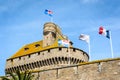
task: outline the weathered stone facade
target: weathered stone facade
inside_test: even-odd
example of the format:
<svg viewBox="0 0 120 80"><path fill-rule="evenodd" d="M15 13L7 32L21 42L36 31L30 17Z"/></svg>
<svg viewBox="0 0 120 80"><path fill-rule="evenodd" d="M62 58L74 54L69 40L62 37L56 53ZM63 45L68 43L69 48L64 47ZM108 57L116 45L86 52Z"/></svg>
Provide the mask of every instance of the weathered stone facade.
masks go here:
<svg viewBox="0 0 120 80"><path fill-rule="evenodd" d="M116 59L111 59L103 60L95 61L84 63L83 63L76 65L67 66L56 68L41 70L37 70L32 73L36 76L35 77L34 80L120 80L120 58L114 58Z"/></svg>
<svg viewBox="0 0 120 80"><path fill-rule="evenodd" d="M86 63L84 63L77 65L66 66L66 67L55 68L47 70L39 71L34 73L36 76L35 80L120 80L120 58L115 58L117 59L102 60L98 61L94 61Z"/></svg>

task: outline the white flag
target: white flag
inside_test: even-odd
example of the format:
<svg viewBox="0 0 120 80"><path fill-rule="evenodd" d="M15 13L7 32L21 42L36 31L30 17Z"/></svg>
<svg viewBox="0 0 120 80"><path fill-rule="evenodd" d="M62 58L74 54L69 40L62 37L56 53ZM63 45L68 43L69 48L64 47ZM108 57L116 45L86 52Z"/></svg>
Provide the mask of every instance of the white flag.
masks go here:
<svg viewBox="0 0 120 80"><path fill-rule="evenodd" d="M89 42L89 35L83 34L81 34L79 38L81 40L83 40L87 42L88 44Z"/></svg>

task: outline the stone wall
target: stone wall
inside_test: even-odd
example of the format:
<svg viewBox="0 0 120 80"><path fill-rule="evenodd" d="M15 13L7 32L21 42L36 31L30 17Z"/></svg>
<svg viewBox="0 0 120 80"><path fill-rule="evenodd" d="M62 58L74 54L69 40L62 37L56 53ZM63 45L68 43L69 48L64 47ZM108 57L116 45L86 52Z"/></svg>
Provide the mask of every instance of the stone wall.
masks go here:
<svg viewBox="0 0 120 80"><path fill-rule="evenodd" d="M15 72L17 70L23 71L28 70L32 70L37 69L42 70L43 68L46 69L57 67L64 65L68 65L70 61L70 64L75 64L83 62L88 62L89 57L88 57L87 53L86 53L83 51L79 49L75 48L70 48L68 52L68 48L64 47L57 47L55 48L50 49L43 51L34 53L20 57L12 59L7 60L6 63L6 67L5 71L11 72Z"/></svg>
<svg viewBox="0 0 120 80"><path fill-rule="evenodd" d="M48 70L36 71L34 72L35 76L35 80L120 80L120 58L115 58L117 59L113 59L103 60L95 61L84 63L78 64L80 65L75 65L63 67L50 69Z"/></svg>

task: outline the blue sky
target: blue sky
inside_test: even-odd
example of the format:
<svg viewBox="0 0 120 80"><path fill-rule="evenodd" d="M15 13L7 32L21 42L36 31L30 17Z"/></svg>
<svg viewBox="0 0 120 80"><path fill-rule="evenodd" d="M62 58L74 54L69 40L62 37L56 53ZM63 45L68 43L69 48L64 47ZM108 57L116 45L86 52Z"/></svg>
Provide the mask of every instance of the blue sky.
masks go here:
<svg viewBox="0 0 120 80"><path fill-rule="evenodd" d="M120 4L119 6L120 0L0 0L0 75L4 75L5 63L6 59L8 58L16 52L23 46L30 43L44 39L43 38L42 32L43 33L43 24L50 21L50 17L44 14L44 9L48 9L53 11L53 22L60 26L64 35L67 35L70 40L73 41L75 47L79 48L87 52L88 52L88 47L87 43L78 39L79 35L83 33L83 34L87 34L90 35L91 51L91 60L97 60L102 59L111 58L110 44L108 39L105 37L98 34L98 30L100 26L104 26L107 29L111 30L112 34L113 49L114 53L114 57L120 57L120 46L119 48L120 42L120 36L119 38L120 32Z"/></svg>

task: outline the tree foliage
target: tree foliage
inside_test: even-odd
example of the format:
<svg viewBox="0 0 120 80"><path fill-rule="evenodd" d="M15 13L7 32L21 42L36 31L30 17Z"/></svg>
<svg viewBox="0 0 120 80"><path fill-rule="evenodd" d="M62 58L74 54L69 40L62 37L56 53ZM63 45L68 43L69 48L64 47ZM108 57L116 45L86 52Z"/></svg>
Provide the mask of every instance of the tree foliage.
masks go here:
<svg viewBox="0 0 120 80"><path fill-rule="evenodd" d="M15 73L9 72L6 73L10 76L8 77L6 76L2 77L1 76L2 80L32 80L34 76L33 76L31 72L27 71L23 72L20 72L18 69Z"/></svg>

